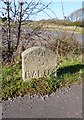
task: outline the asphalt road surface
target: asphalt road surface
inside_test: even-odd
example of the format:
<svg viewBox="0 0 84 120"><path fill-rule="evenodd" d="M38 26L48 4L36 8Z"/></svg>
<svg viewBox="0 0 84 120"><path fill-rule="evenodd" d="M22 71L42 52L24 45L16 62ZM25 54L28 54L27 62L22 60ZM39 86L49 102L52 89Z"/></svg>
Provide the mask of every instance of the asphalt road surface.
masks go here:
<svg viewBox="0 0 84 120"><path fill-rule="evenodd" d="M44 98L36 96L30 99L26 94L24 97L19 97L15 99L6 101L4 102L3 100L2 105L2 117L5 118L82 118L82 87L81 83L80 85L78 84L74 84L76 85L73 85L69 88L65 88L61 90L51 94L48 98L48 96L45 96Z"/></svg>

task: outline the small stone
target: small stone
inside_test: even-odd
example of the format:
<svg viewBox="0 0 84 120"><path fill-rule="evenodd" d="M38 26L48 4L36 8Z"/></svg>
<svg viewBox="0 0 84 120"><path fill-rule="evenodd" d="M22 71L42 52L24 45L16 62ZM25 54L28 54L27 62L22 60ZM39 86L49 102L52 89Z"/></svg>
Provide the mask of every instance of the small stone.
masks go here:
<svg viewBox="0 0 84 120"><path fill-rule="evenodd" d="M79 97L75 97L78 99L79 99Z"/></svg>
<svg viewBox="0 0 84 120"><path fill-rule="evenodd" d="M77 117L79 114L80 113L77 113Z"/></svg>
<svg viewBox="0 0 84 120"><path fill-rule="evenodd" d="M42 100L45 101L45 97L42 97Z"/></svg>
<svg viewBox="0 0 84 120"><path fill-rule="evenodd" d="M29 106L29 109L33 107L31 106Z"/></svg>
<svg viewBox="0 0 84 120"><path fill-rule="evenodd" d="M66 113L71 114L69 112Z"/></svg>

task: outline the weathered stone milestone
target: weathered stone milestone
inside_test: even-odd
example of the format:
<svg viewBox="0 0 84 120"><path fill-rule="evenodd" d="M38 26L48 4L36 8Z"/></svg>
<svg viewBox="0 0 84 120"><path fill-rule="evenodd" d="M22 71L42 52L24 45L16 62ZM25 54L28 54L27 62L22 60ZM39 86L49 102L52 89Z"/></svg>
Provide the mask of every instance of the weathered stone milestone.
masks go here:
<svg viewBox="0 0 84 120"><path fill-rule="evenodd" d="M58 55L57 55L52 51L51 50L44 47L33 47L31 48L30 48L26 50L22 53L22 74L23 80L29 80L33 78L37 78L50 75L51 74L56 71L56 68L58 64Z"/></svg>

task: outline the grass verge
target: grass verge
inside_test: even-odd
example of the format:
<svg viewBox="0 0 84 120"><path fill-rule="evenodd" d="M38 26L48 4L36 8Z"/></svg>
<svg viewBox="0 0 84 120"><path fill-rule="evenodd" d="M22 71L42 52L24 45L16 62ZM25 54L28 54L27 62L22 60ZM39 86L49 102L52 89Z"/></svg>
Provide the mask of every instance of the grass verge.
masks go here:
<svg viewBox="0 0 84 120"><path fill-rule="evenodd" d="M56 91L56 90L66 86L69 86L75 83L76 82L82 82L82 75L84 72L84 64L82 64L80 59L74 60L74 59L72 60L68 59L64 59L62 62L62 64L61 62L57 71L57 75L56 77L53 75L47 77L36 79L38 80L34 79L33 79L29 82L24 82L22 79L21 67L20 64L18 64L11 66L4 66L2 69L2 87L0 91L0 94L2 94L2 100L9 100L7 99L20 96L24 96L26 94L31 95L38 94L43 96L44 95L51 94L51 93Z"/></svg>
<svg viewBox="0 0 84 120"><path fill-rule="evenodd" d="M61 26L56 25L52 26L54 25L48 25L47 28L52 28L62 30L69 31L74 32L72 31L77 32L83 34L84 34L84 32L82 28L81 27L73 26L69 26L59 25Z"/></svg>

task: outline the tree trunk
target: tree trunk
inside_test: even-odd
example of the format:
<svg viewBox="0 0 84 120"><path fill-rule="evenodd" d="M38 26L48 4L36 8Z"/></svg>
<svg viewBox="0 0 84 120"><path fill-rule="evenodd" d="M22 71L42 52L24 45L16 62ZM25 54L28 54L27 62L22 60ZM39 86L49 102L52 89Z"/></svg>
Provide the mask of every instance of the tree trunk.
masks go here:
<svg viewBox="0 0 84 120"><path fill-rule="evenodd" d="M22 16L22 2L20 2L19 6L20 4L20 9L19 18L18 23L19 21L18 25L19 23L18 28L18 34L17 41L16 50L18 47L20 38L21 32L21 28Z"/></svg>
<svg viewBox="0 0 84 120"><path fill-rule="evenodd" d="M9 8L10 10L9 6L10 8L9 2L8 0L7 5L7 35L8 47L8 51L10 54L11 48L11 37L10 32L11 34L10 27L10 13Z"/></svg>

